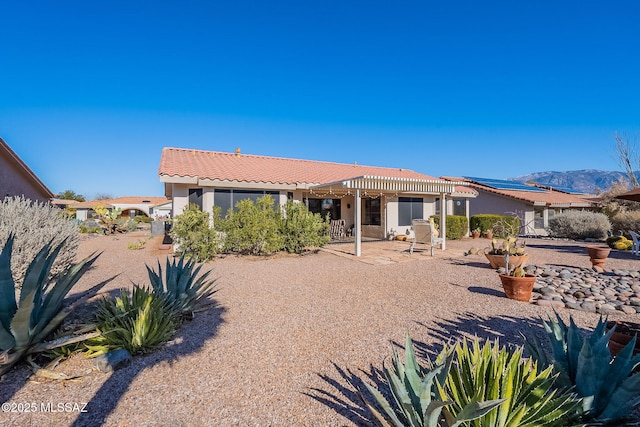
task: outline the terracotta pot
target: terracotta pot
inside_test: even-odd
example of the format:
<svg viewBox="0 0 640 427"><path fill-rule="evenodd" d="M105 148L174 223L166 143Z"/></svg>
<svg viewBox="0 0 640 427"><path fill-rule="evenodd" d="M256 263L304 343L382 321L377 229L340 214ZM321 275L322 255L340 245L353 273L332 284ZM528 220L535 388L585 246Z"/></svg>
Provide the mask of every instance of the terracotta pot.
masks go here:
<svg viewBox="0 0 640 427"><path fill-rule="evenodd" d="M524 277L517 277L499 274L503 287L505 293L508 298L524 302L529 302L531 298L533 288L537 277L533 275L527 275Z"/></svg>
<svg viewBox="0 0 640 427"><path fill-rule="evenodd" d="M586 248L590 258L590 260L593 266L603 268L607 258L611 250L611 248L607 246L599 245L587 245Z"/></svg>
<svg viewBox="0 0 640 427"><path fill-rule="evenodd" d="M495 255L485 254L490 264L491 268L496 269L501 268L505 268L505 255ZM509 263L511 267L519 267L524 265L528 262L529 254L517 256L509 255Z"/></svg>
<svg viewBox="0 0 640 427"><path fill-rule="evenodd" d="M493 236L492 232L487 232L489 233L485 233L484 236L484 237L488 239L492 239L493 237Z"/></svg>
<svg viewBox="0 0 640 427"><path fill-rule="evenodd" d="M472 233L472 238L475 239L480 237L480 233Z"/></svg>
<svg viewBox="0 0 640 427"><path fill-rule="evenodd" d="M606 330L609 331L615 324L616 328L610 338L609 345L609 349L612 356L614 356L626 346L632 339L634 335L638 335L633 353L635 355L640 354L640 324L623 321L608 321L607 323Z"/></svg>

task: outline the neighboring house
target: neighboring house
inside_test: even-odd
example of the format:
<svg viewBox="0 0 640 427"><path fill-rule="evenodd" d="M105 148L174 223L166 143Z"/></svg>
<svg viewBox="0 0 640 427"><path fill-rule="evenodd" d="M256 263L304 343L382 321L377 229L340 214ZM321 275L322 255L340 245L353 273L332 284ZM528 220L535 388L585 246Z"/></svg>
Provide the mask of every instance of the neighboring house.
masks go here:
<svg viewBox="0 0 640 427"><path fill-rule="evenodd" d="M517 215L521 221L521 234L532 235L548 235L547 229L550 217L568 210L596 210L597 206L592 195L588 195L571 192L571 190L561 189L546 186L521 184L517 182L485 178L463 177L442 177L442 178L459 182L463 181L468 186L476 190L479 194L471 205L470 214L488 214Z"/></svg>
<svg viewBox="0 0 640 427"><path fill-rule="evenodd" d="M80 220L92 219L95 213L93 209L97 206L101 205L109 209L122 209L121 217L129 217L133 218L137 215L155 217L154 210L157 206L162 206L170 202L167 198L163 197L126 196L125 197L79 202L69 205L69 208L76 210L76 218Z"/></svg>
<svg viewBox="0 0 640 427"><path fill-rule="evenodd" d="M224 214L240 200L249 198L254 200L266 194L273 196L277 203L284 204L289 200L305 203L310 211L330 216L330 220L343 220L347 230L352 229L355 237L356 255L360 255L360 237L383 239L395 233L403 234L410 230L412 219L428 218L448 204L448 198L453 196L463 204L468 214L467 199L477 194L474 190L462 187L453 182L436 178L406 169L379 167L243 154L238 150L234 153L174 148L163 148L159 170L159 178L165 185L165 195L173 200L173 215L180 215L190 203L198 205L204 212L211 212L214 206L219 206ZM446 228L445 218L441 218L441 225Z"/></svg>
<svg viewBox="0 0 640 427"><path fill-rule="evenodd" d="M46 186L7 144L1 137L0 140L0 201L7 197L19 196L23 196L27 199L43 203L47 202L53 197L53 193Z"/></svg>

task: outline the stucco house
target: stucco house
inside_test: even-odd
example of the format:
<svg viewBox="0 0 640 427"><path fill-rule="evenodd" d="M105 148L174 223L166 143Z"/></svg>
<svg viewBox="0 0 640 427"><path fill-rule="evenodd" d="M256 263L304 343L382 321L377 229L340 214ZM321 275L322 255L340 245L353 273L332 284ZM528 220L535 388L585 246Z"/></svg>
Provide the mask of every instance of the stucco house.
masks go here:
<svg viewBox="0 0 640 427"><path fill-rule="evenodd" d="M478 195L474 190L443 179L439 179L407 169L371 166L243 154L237 149L235 153L177 148L163 148L158 174L165 187L165 195L173 200L173 215L180 215L191 202L197 205L204 211L211 212L214 206L219 206L224 214L240 200L248 198L254 200L269 193L280 205L289 200L305 203L311 211L330 215L331 220L344 220L347 229L352 229L355 242L355 255L360 255L362 237L384 239L394 233L402 234L410 232L411 220L426 218L437 213L451 213L456 200L465 210L464 214L468 215L469 209L468 199ZM446 228L445 218L441 215L441 227Z"/></svg>
<svg viewBox="0 0 640 427"><path fill-rule="evenodd" d="M470 215L487 214L516 215L521 218L522 234L546 236L550 217L568 210L596 210L597 206L592 195L580 194L569 190L537 185L528 185L510 181L488 178L464 177L443 177L441 178L463 183L479 192L470 209Z"/></svg>
<svg viewBox="0 0 640 427"><path fill-rule="evenodd" d="M171 201L164 197L127 196L122 197L82 202L77 202L68 207L76 210L76 218L80 220L84 220L92 218L95 213L93 210L96 206L102 205L108 209L122 209L121 217L134 217L138 215L148 216L154 218L157 216L166 216L168 211L167 205Z"/></svg>
<svg viewBox="0 0 640 427"><path fill-rule="evenodd" d="M23 196L27 199L43 203L48 201L53 197L53 193L49 189L33 172L8 145L1 137L0 139L0 201L7 197L19 196Z"/></svg>

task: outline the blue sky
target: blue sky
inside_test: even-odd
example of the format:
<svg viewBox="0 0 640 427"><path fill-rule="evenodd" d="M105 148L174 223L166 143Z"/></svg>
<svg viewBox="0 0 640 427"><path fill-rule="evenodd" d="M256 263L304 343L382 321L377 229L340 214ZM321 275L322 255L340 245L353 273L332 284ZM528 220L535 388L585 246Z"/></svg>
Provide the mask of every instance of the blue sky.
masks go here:
<svg viewBox="0 0 640 427"><path fill-rule="evenodd" d="M114 195L163 195L157 172L161 150L165 146L231 151L238 147L245 153L408 168L434 176L459 175L505 178L539 171L593 169L620 170L613 154L614 133L640 134L640 34L637 29L640 3L630 0L608 3L600 1L524 2L502 1L272 1L38 1L6 2L0 7L2 26L0 45L0 135L54 192L71 189L92 199L98 192Z"/></svg>

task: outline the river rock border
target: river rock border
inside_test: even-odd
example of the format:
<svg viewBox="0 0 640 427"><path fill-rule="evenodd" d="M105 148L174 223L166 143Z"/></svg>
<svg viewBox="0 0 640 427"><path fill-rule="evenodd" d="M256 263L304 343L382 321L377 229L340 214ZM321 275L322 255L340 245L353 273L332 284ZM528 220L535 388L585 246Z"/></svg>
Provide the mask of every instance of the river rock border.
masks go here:
<svg viewBox="0 0 640 427"><path fill-rule="evenodd" d="M573 309L603 314L621 313L630 314L640 313L640 271L616 269L609 271L598 271L588 268L548 265L540 266L530 265L524 268L528 273L537 275L532 303L542 306Z"/></svg>

